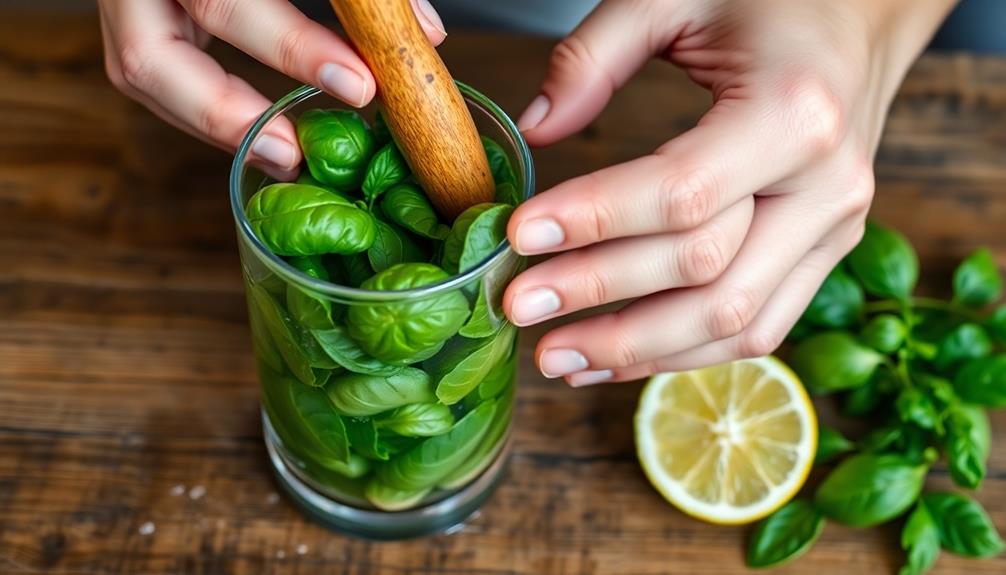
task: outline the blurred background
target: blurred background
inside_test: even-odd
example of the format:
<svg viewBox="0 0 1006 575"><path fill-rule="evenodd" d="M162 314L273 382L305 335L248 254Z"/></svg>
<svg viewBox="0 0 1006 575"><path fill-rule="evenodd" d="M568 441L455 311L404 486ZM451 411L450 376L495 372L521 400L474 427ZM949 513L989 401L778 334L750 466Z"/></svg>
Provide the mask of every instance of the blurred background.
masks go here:
<svg viewBox="0 0 1006 575"><path fill-rule="evenodd" d="M484 0L430 0L442 16L448 28L455 27L515 30L550 37L559 37L567 33L597 4L599 0L508 0L504 2L488 2ZM933 40L931 48L941 50L968 50L983 53L1006 53L1006 0L962 0ZM0 8L11 7L30 9L94 10L94 0L0 0ZM293 0L302 10L318 19L332 19L332 13L326 0Z"/></svg>

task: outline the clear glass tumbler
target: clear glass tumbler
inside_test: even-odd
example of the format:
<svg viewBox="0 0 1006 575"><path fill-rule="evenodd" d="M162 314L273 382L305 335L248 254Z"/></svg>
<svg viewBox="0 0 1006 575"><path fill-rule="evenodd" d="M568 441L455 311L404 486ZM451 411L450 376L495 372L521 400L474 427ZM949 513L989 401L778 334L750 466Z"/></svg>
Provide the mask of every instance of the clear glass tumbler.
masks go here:
<svg viewBox="0 0 1006 575"><path fill-rule="evenodd" d="M342 107L341 103L306 85L281 98L254 123L238 149L231 171L230 192L248 304L254 351L261 383L264 435L270 461L281 486L304 511L332 529L370 538L396 539L443 531L465 520L488 496L504 473L517 372L517 331L500 312L501 295L506 285L526 264L505 241L478 265L438 283L397 291L375 291L324 281L302 272L268 250L255 236L243 210L249 198L271 179L247 161L249 151L266 126L284 115L294 121L305 109ZM402 325L391 325L422 340L426 326L445 305L467 305L472 311L464 326L444 343L406 365L388 365L362 353L352 336L357 328L375 318L401 318ZM497 105L473 89L458 82L481 136L494 140L507 155L512 167L515 195L523 202L534 193L532 157L518 129Z"/></svg>

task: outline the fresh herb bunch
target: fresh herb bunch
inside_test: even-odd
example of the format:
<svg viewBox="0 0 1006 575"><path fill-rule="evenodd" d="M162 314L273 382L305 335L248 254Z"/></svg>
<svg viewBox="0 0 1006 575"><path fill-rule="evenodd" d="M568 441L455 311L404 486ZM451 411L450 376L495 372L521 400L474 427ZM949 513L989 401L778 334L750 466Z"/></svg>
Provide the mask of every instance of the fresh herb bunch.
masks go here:
<svg viewBox="0 0 1006 575"><path fill-rule="evenodd" d="M253 339L269 423L286 451L313 481L351 500L364 500L383 510L401 510L417 505L435 489L454 490L468 483L492 462L504 442L512 410L517 359L515 327L506 321L500 308L502 281L476 281L426 297L347 305L267 272L255 274L245 267ZM504 241L507 222L518 200L517 177L504 150L488 137L482 140L494 177L498 202L474 205L452 221L440 219L378 115L373 128L356 112L344 110L309 110L297 120L297 132L307 165L296 183L268 182L249 199L245 211L254 234L266 247L302 273L316 279L373 291L400 291L438 283L480 265Z"/></svg>
<svg viewBox="0 0 1006 575"><path fill-rule="evenodd" d="M1002 552L1006 546L979 502L960 492L923 492L926 475L937 461L943 460L954 483L965 489L978 488L985 474L990 445L989 423L985 409L1006 407L1006 304L990 310L1003 294L1003 283L989 249L979 249L963 260L953 274L953 297L949 300L913 296L919 273L918 258L908 240L897 232L868 221L862 241L828 276L788 339L795 343L788 360L812 394L836 396L845 414L869 422L873 429L855 441L828 427L821 428L815 465L834 465L810 498L797 498L758 524L749 543L747 561L750 567L772 566L800 555L813 544L828 519L859 528L890 522L907 513L900 540L907 557L899 575L917 575L930 569L942 549L968 557L992 557Z"/></svg>

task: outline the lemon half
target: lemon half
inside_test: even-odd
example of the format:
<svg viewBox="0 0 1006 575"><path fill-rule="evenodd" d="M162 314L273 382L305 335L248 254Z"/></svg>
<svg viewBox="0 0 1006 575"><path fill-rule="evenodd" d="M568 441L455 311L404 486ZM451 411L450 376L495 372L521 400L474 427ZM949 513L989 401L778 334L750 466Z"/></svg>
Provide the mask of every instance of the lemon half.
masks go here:
<svg viewBox="0 0 1006 575"><path fill-rule="evenodd" d="M635 417L635 433L638 456L644 471L655 488L671 503L689 515L717 524L740 524L755 521L773 512L793 497L805 481L812 465L817 443L817 423L814 409L799 379L785 364L773 357L761 357L686 372L657 374L651 378L643 390Z"/></svg>

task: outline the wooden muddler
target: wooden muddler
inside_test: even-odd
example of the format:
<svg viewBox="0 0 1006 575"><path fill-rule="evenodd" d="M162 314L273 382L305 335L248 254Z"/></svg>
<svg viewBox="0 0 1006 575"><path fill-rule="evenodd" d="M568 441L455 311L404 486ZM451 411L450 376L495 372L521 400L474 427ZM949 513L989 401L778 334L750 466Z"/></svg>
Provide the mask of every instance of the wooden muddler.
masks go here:
<svg viewBox="0 0 1006 575"><path fill-rule="evenodd" d="M490 169L473 120L461 95L443 62L426 37L408 0L330 0L341 24L376 78L377 92L384 116L397 143L420 185L441 214L453 220L460 213L474 204L494 201L494 185Z"/></svg>

